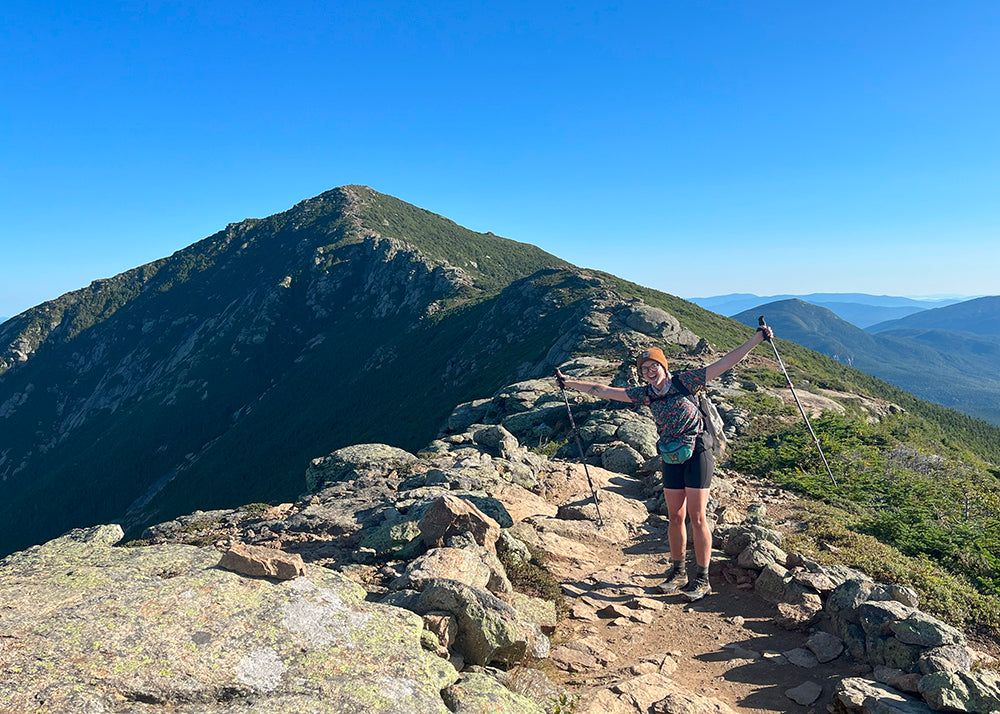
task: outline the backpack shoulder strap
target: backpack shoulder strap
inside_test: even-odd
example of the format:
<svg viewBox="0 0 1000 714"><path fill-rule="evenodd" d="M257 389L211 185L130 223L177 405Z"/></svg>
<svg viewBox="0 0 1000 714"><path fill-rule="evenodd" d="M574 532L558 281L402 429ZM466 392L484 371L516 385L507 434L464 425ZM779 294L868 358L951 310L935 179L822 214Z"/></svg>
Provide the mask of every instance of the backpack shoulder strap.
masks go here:
<svg viewBox="0 0 1000 714"><path fill-rule="evenodd" d="M684 396L691 396L692 394L690 390L683 384L679 378L677 374L671 376L671 383L677 391L678 391Z"/></svg>

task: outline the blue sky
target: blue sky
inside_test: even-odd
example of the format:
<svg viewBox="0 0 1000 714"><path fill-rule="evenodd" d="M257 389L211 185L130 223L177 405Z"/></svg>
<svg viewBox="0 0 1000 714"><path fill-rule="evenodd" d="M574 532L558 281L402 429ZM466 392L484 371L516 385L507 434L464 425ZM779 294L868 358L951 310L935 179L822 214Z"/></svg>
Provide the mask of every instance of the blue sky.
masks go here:
<svg viewBox="0 0 1000 714"><path fill-rule="evenodd" d="M599 268L674 294L854 292L907 295L1000 293L1000 200L1000 4L993 2L630 2L626 3L450 2L55 2L18 0L5 6L0 44L0 315L10 315L98 279L165 256L243 218L267 216L338 185L365 184L476 229L531 243L584 267Z"/></svg>

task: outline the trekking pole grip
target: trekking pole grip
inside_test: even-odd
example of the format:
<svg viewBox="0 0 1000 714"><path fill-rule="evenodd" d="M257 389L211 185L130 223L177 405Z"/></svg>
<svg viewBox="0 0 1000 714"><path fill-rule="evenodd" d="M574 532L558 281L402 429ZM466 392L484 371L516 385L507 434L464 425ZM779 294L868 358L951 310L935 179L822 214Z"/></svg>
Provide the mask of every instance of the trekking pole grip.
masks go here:
<svg viewBox="0 0 1000 714"><path fill-rule="evenodd" d="M763 331L763 329L766 325L765 319L762 314L758 319L759 326L757 331ZM768 337L765 331L765 340L769 342L772 340Z"/></svg>

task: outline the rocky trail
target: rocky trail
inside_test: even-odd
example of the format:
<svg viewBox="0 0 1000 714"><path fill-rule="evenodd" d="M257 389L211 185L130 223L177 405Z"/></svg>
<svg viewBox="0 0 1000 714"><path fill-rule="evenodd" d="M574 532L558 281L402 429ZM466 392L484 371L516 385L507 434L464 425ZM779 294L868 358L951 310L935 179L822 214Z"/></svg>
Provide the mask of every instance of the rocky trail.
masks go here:
<svg viewBox="0 0 1000 714"><path fill-rule="evenodd" d="M679 594L665 595L656 589L669 565L665 519L653 519L632 531L625 542L604 542L597 528L590 559L551 563L572 608L571 613L557 628L550 657L557 673L552 677L578 697L577 712L614 711L610 698L598 692L615 687L640 702L654 703L662 697L661 681L644 675L658 674L668 678L680 690L715 700L736 711L753 713L825 711L840 680L871 670L838 658L821 664L807 646L809 631L785 629L777 624L778 608L754 594L752 581L736 584L729 556L716 552L712 569L713 594L691 604ZM731 515L766 503L773 518L786 516L795 497L733 474L726 474L736 486L726 506ZM641 485L633 480L614 475L600 489L636 500L641 497ZM591 469L592 475L607 476L601 469Z"/></svg>

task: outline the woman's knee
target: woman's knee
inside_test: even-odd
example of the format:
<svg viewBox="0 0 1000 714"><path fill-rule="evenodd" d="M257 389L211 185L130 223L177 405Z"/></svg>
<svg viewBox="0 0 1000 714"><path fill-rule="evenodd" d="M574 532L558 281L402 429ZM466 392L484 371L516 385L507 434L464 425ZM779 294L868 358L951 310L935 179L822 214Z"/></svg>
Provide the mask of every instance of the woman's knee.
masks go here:
<svg viewBox="0 0 1000 714"><path fill-rule="evenodd" d="M685 518L687 509L687 500L685 491L679 490L664 489L664 497L668 516L673 520L676 517Z"/></svg>
<svg viewBox="0 0 1000 714"><path fill-rule="evenodd" d="M707 520L706 515L703 511L699 512L692 511L688 515L692 524L692 528L697 529L702 529L707 528Z"/></svg>

